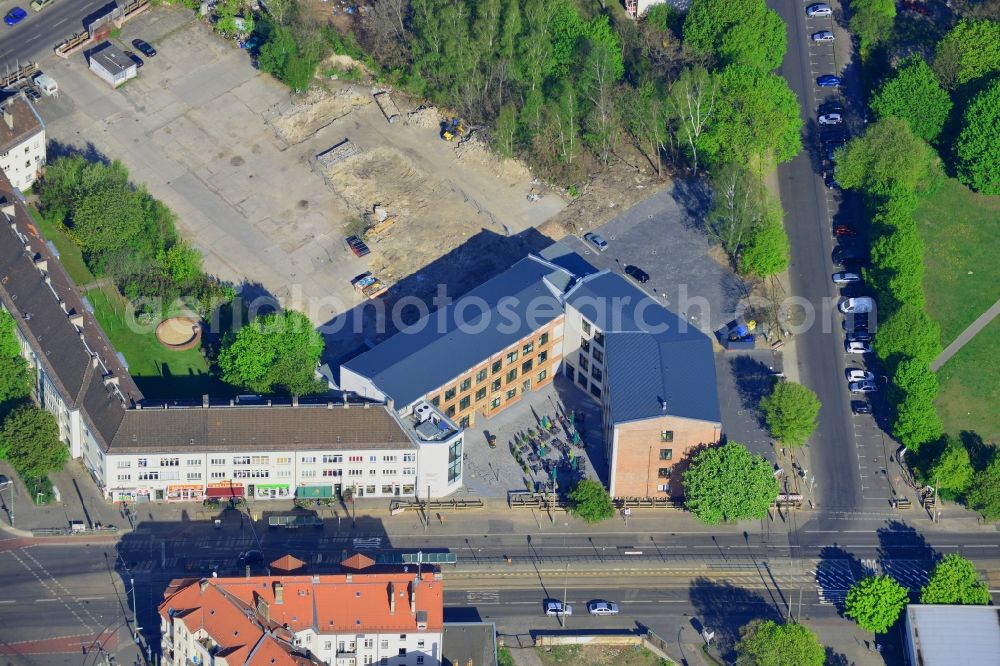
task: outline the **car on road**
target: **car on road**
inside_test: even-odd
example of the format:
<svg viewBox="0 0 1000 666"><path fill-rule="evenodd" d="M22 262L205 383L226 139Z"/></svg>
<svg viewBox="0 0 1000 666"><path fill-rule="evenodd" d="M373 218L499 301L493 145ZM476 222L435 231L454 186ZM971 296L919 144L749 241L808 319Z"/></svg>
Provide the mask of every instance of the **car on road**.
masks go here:
<svg viewBox="0 0 1000 666"><path fill-rule="evenodd" d="M832 31L824 30L812 34L811 39L815 42L832 42L836 39Z"/></svg>
<svg viewBox="0 0 1000 666"><path fill-rule="evenodd" d="M873 382L875 381L875 374L860 368L848 368L845 373L848 382L868 381Z"/></svg>
<svg viewBox="0 0 1000 666"><path fill-rule="evenodd" d="M241 565L253 564L258 563L262 563L264 560L262 552L258 550L249 550L241 553L239 556L239 560Z"/></svg>
<svg viewBox="0 0 1000 666"><path fill-rule="evenodd" d="M10 482L9 478L4 475L0 474L0 488L6 487Z"/></svg>
<svg viewBox="0 0 1000 666"><path fill-rule="evenodd" d="M845 352L852 354L867 354L872 352L870 344L865 342L857 341L845 341Z"/></svg>
<svg viewBox="0 0 1000 666"><path fill-rule="evenodd" d="M127 50L123 51L126 56L136 64L137 69L142 67L144 65L144 61L132 51Z"/></svg>
<svg viewBox="0 0 1000 666"><path fill-rule="evenodd" d="M843 105L839 99L835 98L831 98L821 103L818 109L818 113L821 115L830 114L834 113L843 115L845 110Z"/></svg>
<svg viewBox="0 0 1000 666"><path fill-rule="evenodd" d="M863 263L867 257L864 253L842 245L837 245L832 252L832 261L836 264L842 266L849 263Z"/></svg>
<svg viewBox="0 0 1000 666"><path fill-rule="evenodd" d="M15 6L4 16L4 22L9 26L13 26L17 24L27 17L27 13L23 8Z"/></svg>
<svg viewBox="0 0 1000 666"><path fill-rule="evenodd" d="M550 600L545 602L544 609L546 616L553 616L566 615L568 616L573 614L572 605L563 603L559 601Z"/></svg>
<svg viewBox="0 0 1000 666"><path fill-rule="evenodd" d="M824 182L825 186L829 189L840 189L840 185L835 179L833 171L828 171L823 173Z"/></svg>
<svg viewBox="0 0 1000 666"><path fill-rule="evenodd" d="M839 87L842 83L842 79L834 75L828 74L819 76L816 80L818 86L823 87Z"/></svg>
<svg viewBox="0 0 1000 666"><path fill-rule="evenodd" d="M870 381L861 381L857 382L853 382L849 383L849 388L851 393L862 394L877 392L878 389L875 383Z"/></svg>
<svg viewBox="0 0 1000 666"><path fill-rule="evenodd" d="M832 139L824 141L824 146L826 150L826 158L831 164L835 164L836 160L836 154L837 150L845 146L846 142L845 140Z"/></svg>
<svg viewBox="0 0 1000 666"><path fill-rule="evenodd" d="M835 113L822 114L818 116L818 123L822 126L828 126L839 125L843 123L843 118L841 114L834 112Z"/></svg>
<svg viewBox="0 0 1000 666"><path fill-rule="evenodd" d="M872 311L875 306L874 299L870 297L859 297L855 298L849 298L841 302L838 307L842 313L867 313Z"/></svg>
<svg viewBox="0 0 1000 666"><path fill-rule="evenodd" d="M834 236L840 237L851 236L857 236L857 232L845 225L839 225L834 227L833 232Z"/></svg>
<svg viewBox="0 0 1000 666"><path fill-rule="evenodd" d="M873 336L869 333L867 329L851 329L846 336L846 340L849 342L853 342L857 341L862 342L870 342L873 340Z"/></svg>
<svg viewBox="0 0 1000 666"><path fill-rule="evenodd" d="M852 400L851 405L852 413L856 415L868 414L872 414L872 406L867 400Z"/></svg>
<svg viewBox="0 0 1000 666"><path fill-rule="evenodd" d="M806 7L806 13L808 17L817 17L832 16L832 8L828 5L824 3L815 3Z"/></svg>
<svg viewBox="0 0 1000 666"><path fill-rule="evenodd" d="M583 238L594 246L600 251L604 251L609 247L607 242L601 235L589 232L584 234Z"/></svg>
<svg viewBox="0 0 1000 666"><path fill-rule="evenodd" d="M832 281L837 285L856 283L861 281L861 277L859 274L851 272L838 272L833 274L832 275Z"/></svg>
<svg viewBox="0 0 1000 666"><path fill-rule="evenodd" d="M155 56L157 52L149 43L141 39L134 39L131 43L134 48L141 52L145 56L150 58Z"/></svg>
<svg viewBox="0 0 1000 666"><path fill-rule="evenodd" d="M588 613L592 615L619 615L619 607L616 603L600 600L594 600L587 604Z"/></svg>
<svg viewBox="0 0 1000 666"><path fill-rule="evenodd" d="M632 265L625 265L624 272L638 282L644 284L648 282L650 278L649 274L636 266Z"/></svg>

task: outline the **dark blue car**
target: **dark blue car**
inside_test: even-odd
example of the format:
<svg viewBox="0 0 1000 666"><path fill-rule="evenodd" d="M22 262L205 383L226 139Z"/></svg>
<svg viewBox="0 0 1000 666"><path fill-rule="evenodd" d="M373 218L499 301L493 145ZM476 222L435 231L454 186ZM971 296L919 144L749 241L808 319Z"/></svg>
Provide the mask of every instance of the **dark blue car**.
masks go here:
<svg viewBox="0 0 1000 666"><path fill-rule="evenodd" d="M821 87L836 87L840 86L842 82L841 78L834 75L828 75L822 75L817 78L817 84Z"/></svg>
<svg viewBox="0 0 1000 666"><path fill-rule="evenodd" d="M7 13L4 18L5 23L10 26L15 25L27 17L27 13L23 8L15 7Z"/></svg>

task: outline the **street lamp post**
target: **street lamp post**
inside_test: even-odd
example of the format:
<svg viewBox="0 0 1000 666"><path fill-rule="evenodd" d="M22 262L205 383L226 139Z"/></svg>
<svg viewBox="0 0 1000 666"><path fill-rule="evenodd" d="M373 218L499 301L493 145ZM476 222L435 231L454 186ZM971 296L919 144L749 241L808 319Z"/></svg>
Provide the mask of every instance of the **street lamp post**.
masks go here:
<svg viewBox="0 0 1000 666"><path fill-rule="evenodd" d="M562 627L565 629L567 625L568 605L567 606L568 586L568 576L569 564L567 561L564 577L564 587L562 621Z"/></svg>
<svg viewBox="0 0 1000 666"><path fill-rule="evenodd" d="M130 579L133 604L133 639L138 642L139 638L139 633L141 630L138 620L138 610L136 602L135 583L134 577Z"/></svg>

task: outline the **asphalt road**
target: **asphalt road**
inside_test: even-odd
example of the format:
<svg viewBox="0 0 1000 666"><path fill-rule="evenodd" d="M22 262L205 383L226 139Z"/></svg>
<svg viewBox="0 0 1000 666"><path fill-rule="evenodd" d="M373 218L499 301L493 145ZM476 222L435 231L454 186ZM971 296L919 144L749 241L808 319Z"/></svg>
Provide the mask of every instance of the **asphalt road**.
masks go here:
<svg viewBox="0 0 1000 666"><path fill-rule="evenodd" d="M107 0L57 0L39 13L30 10L30 0L15 2L7 0L0 3L0 13L5 14L16 5L27 9L29 16L16 26L0 25L0 69L6 67L15 68L18 62L22 63L39 60L52 52L56 43L73 33L84 29L83 19L104 6L115 2Z"/></svg>

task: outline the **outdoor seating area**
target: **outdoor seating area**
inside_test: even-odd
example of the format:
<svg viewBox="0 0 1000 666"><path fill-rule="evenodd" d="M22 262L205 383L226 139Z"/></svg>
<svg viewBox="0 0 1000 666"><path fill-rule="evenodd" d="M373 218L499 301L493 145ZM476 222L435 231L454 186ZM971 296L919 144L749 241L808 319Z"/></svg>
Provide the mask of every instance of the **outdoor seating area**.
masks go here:
<svg viewBox="0 0 1000 666"><path fill-rule="evenodd" d="M577 479L586 477L587 461L584 443L575 425L576 413L572 410L552 416L546 414L536 418L536 427L516 432L508 443L509 450L528 480L529 491L539 492L550 489L553 482L559 487L565 488Z"/></svg>

